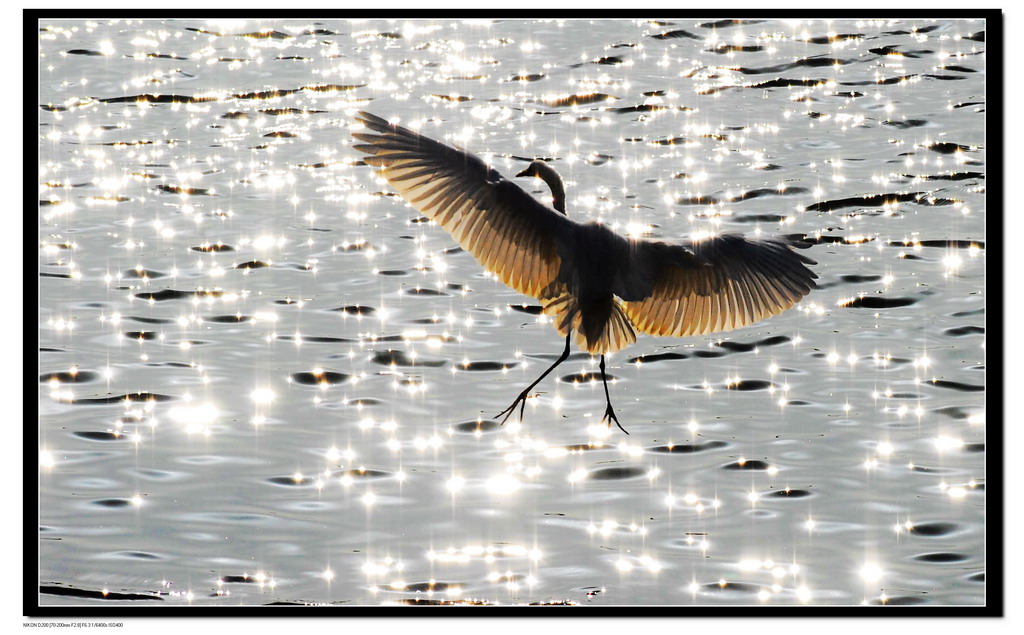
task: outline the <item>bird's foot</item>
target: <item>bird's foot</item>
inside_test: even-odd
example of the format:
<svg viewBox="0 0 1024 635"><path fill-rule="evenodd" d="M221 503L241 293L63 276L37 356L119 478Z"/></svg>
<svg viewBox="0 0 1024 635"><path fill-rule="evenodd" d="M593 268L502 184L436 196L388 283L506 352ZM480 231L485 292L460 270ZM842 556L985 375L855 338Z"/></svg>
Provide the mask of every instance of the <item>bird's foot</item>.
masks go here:
<svg viewBox="0 0 1024 635"><path fill-rule="evenodd" d="M606 408L605 414L602 418L601 422L608 421L609 428L613 420L618 428L628 435L628 431L622 426L617 417L610 403L609 403Z"/></svg>
<svg viewBox="0 0 1024 635"><path fill-rule="evenodd" d="M524 391L517 397L509 407L495 415L495 419L504 416L499 423L502 426L515 410L517 405L519 406L519 419L521 423L523 420L526 400L528 397L528 391Z"/></svg>

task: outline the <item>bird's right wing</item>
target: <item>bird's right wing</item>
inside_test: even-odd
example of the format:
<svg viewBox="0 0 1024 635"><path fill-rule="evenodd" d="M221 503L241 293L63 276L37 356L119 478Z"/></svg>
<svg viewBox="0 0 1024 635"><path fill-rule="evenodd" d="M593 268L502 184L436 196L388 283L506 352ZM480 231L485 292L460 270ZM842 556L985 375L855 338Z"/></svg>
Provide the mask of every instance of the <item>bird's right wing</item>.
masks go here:
<svg viewBox="0 0 1024 635"><path fill-rule="evenodd" d="M353 137L363 142L352 147L368 155L363 162L381 168L380 172L401 196L423 214L448 231L459 244L506 284L520 292L544 301L564 293L564 285L556 280L560 270L559 237L566 235L572 221L543 205L472 154L448 146L366 112L360 112L357 117L372 133L353 133Z"/></svg>
<svg viewBox="0 0 1024 635"><path fill-rule="evenodd" d="M646 288L640 293L625 290L617 292L624 301L625 312L636 327L649 334L675 337L704 334L738 328L778 314L789 308L815 287L816 274L805 266L816 262L795 252L785 239L748 239L740 235L723 235L712 238L680 244L638 240L633 246L636 275L646 278Z"/></svg>

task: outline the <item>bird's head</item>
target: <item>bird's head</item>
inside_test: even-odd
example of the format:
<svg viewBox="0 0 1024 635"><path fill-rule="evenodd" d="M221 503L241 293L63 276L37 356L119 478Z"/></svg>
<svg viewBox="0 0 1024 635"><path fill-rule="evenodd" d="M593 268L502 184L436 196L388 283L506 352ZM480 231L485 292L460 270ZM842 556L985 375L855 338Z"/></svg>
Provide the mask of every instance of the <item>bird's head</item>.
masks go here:
<svg viewBox="0 0 1024 635"><path fill-rule="evenodd" d="M533 160L529 166L517 174L516 177L535 177L542 178L543 173L551 169L546 162L539 160Z"/></svg>

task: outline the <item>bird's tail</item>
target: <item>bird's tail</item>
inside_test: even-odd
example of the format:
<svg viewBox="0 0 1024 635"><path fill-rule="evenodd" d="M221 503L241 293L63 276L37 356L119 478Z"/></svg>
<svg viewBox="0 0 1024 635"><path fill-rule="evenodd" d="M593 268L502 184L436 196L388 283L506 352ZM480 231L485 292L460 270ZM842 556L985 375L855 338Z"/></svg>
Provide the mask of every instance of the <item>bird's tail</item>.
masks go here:
<svg viewBox="0 0 1024 635"><path fill-rule="evenodd" d="M554 317L554 325L562 336L568 336L570 331L575 332L575 339L578 347L592 354L601 354L612 353L622 349L636 341L636 335L632 325L618 300L611 295L591 303L583 311L578 297L565 293L547 302L544 306L544 313Z"/></svg>

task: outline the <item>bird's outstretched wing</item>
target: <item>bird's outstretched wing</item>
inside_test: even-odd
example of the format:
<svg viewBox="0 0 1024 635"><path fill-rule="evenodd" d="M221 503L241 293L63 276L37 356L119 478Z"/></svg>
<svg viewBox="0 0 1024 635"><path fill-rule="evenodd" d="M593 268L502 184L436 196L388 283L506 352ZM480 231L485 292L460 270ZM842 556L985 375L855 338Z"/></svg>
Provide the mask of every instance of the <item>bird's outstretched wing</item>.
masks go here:
<svg viewBox="0 0 1024 635"><path fill-rule="evenodd" d="M472 154L448 146L366 112L360 112L357 117L371 133L353 133L353 137L365 143L353 145L355 149L367 154L363 162L381 168L380 172L400 195L422 213L448 231L460 245L507 285L522 293L545 301L564 292L564 285L556 280L560 271L559 237L566 235L572 222L552 209L548 208Z"/></svg>
<svg viewBox="0 0 1024 635"><path fill-rule="evenodd" d="M661 336L688 336L735 329L781 313L797 302L814 288L816 275L804 265L817 263L795 252L786 239L748 239L740 235L723 235L717 237L674 245L651 241L638 241L633 248L637 274L645 277L649 286L639 298L634 290L617 292L623 300L626 314L637 328L649 334ZM634 287L643 286L638 279Z"/></svg>

